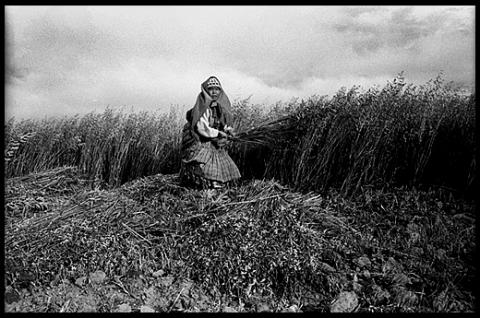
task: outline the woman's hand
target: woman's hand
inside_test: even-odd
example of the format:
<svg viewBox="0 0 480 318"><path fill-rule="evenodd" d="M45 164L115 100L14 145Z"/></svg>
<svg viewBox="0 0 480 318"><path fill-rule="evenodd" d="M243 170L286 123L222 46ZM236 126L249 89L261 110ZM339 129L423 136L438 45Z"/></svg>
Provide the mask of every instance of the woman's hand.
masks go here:
<svg viewBox="0 0 480 318"><path fill-rule="evenodd" d="M218 137L213 139L212 142L214 146L218 148L222 148L227 144L228 140L228 135L224 132L219 130Z"/></svg>
<svg viewBox="0 0 480 318"><path fill-rule="evenodd" d="M226 128L225 129L225 130L227 134L228 135L233 136L234 138L235 134L233 127L228 127Z"/></svg>
<svg viewBox="0 0 480 318"><path fill-rule="evenodd" d="M226 138L228 137L227 133L223 132L224 131L219 131L218 136L220 138Z"/></svg>

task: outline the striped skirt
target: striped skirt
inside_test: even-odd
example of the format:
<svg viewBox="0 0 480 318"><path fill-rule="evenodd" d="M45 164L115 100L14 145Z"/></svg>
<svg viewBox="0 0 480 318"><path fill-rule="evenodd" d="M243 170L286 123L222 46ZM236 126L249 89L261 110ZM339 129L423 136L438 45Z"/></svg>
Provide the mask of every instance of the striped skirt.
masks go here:
<svg viewBox="0 0 480 318"><path fill-rule="evenodd" d="M184 151L182 158L180 173L180 177L183 184L195 186L202 188L211 188L225 185L242 177L238 168L224 148L217 148L210 142L199 142Z"/></svg>

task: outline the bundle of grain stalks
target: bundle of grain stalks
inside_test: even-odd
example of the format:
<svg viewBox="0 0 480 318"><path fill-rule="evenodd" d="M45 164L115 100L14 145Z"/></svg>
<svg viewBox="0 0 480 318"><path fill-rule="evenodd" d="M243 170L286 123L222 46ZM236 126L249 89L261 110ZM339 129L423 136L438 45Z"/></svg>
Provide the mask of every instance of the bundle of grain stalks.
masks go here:
<svg viewBox="0 0 480 318"><path fill-rule="evenodd" d="M277 142L287 137L292 133L296 131L295 127L294 116L284 116L284 117L274 120L265 121L256 126L245 129L237 128L239 132L234 136L229 137L235 144L246 145L260 145L268 147L272 147Z"/></svg>
<svg viewBox="0 0 480 318"><path fill-rule="evenodd" d="M250 125L238 122L234 127L237 133L233 136L228 137L231 141L228 147L229 152L239 168L243 177L248 179L255 178L264 178L266 169L271 155L276 149L287 148L291 147L290 141L295 139L295 137L301 135L301 131L299 130L297 114L293 113L289 115L284 115L277 119L266 119Z"/></svg>

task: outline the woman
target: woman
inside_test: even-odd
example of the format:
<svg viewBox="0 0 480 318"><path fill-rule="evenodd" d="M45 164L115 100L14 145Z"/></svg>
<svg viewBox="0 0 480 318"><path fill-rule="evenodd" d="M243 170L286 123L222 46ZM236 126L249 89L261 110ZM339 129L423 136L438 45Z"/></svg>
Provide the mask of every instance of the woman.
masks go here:
<svg viewBox="0 0 480 318"><path fill-rule="evenodd" d="M192 186L200 188L221 188L241 177L239 170L224 148L226 144L228 136L233 134L233 129L230 125L232 120L231 104L228 98L224 92L219 81L216 77L212 76L201 84L201 91L198 96L195 104L193 108L187 112L187 122L184 127L182 137L182 159L180 173L181 183L187 186Z"/></svg>

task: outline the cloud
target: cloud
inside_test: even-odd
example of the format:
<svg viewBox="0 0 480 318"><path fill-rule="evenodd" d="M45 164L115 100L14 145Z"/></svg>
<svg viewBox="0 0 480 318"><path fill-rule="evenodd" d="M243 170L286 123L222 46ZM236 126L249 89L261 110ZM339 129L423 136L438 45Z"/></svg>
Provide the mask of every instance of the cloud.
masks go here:
<svg viewBox="0 0 480 318"><path fill-rule="evenodd" d="M194 102L201 83L210 75L218 75L232 100L252 96L251 102L265 103L318 94L333 94L338 88L352 84L383 84L403 70L408 80L424 81L436 76L441 69L450 78L466 83L474 79L474 7L386 7L260 6L214 6L104 7L100 6L54 7L6 7L6 113L23 115L84 112L108 106L129 107L139 110L167 110L172 105L190 105Z"/></svg>
<svg viewBox="0 0 480 318"><path fill-rule="evenodd" d="M374 75L393 74L403 70L407 75L417 81L426 80L435 76L442 70L448 70L445 74L457 79L463 76L471 80L471 71L464 72L469 69L473 69L474 61L474 43L472 18L470 15L471 9L465 8L454 13L448 8L424 7L394 7L381 10L375 8L369 11L365 8L361 11L354 14L347 10L344 16L336 23L332 27L344 41L347 48L351 48L349 62L345 63L345 68L337 69L338 73L370 74Z"/></svg>
<svg viewBox="0 0 480 318"><path fill-rule="evenodd" d="M421 18L416 15L413 7L408 7L397 9L387 13L374 9L370 11L364 8L362 11L356 11L352 15L349 9L346 16L332 27L343 36L352 40L352 46L357 54L362 55L377 51L383 48L391 48L400 50L405 49L409 50L416 47L419 42L441 30L446 24L448 20L444 19L446 17L444 12L433 13L429 16L425 18ZM381 17L374 18L381 12Z"/></svg>

